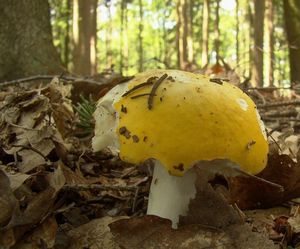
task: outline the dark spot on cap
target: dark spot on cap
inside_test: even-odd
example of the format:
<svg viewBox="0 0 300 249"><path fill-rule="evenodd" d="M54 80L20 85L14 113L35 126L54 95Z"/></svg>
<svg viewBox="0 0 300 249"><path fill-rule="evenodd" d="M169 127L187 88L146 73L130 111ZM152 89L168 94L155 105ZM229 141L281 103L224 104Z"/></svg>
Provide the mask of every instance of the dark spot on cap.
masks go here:
<svg viewBox="0 0 300 249"><path fill-rule="evenodd" d="M221 85L223 85L223 83L222 79L218 78L213 78L209 80L211 81L209 82L215 83Z"/></svg>
<svg viewBox="0 0 300 249"><path fill-rule="evenodd" d="M176 167L176 165L172 167L176 170L183 171L184 171L184 164L182 163L179 163Z"/></svg>
<svg viewBox="0 0 300 249"><path fill-rule="evenodd" d="M163 98L164 97L160 97L160 101L162 102Z"/></svg>
<svg viewBox="0 0 300 249"><path fill-rule="evenodd" d="M147 136L144 136L143 139L144 142L147 142L148 138Z"/></svg>
<svg viewBox="0 0 300 249"><path fill-rule="evenodd" d="M247 151L248 150L255 144L256 144L256 141L252 140L250 141L249 141L246 147Z"/></svg>
<svg viewBox="0 0 300 249"><path fill-rule="evenodd" d="M200 93L201 92L201 88L199 87L194 88L196 89L196 92Z"/></svg>
<svg viewBox="0 0 300 249"><path fill-rule="evenodd" d="M122 126L119 130L119 133L124 136L128 139L131 137L130 132L124 125L123 128Z"/></svg>
<svg viewBox="0 0 300 249"><path fill-rule="evenodd" d="M210 115L213 115L215 113L211 112L210 111Z"/></svg>
<svg viewBox="0 0 300 249"><path fill-rule="evenodd" d="M132 138L134 143L138 143L139 141L139 137L137 135L133 135Z"/></svg>
<svg viewBox="0 0 300 249"><path fill-rule="evenodd" d="M121 112L126 113L127 113L127 108L125 106L121 105Z"/></svg>
<svg viewBox="0 0 300 249"><path fill-rule="evenodd" d="M166 79L172 82L175 82L175 79L171 76L170 76Z"/></svg>

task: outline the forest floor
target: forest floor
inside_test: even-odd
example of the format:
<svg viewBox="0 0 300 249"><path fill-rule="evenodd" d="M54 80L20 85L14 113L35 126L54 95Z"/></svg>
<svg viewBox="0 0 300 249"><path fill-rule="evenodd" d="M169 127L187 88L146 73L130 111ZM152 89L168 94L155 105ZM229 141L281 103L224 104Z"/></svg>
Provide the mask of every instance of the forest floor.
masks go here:
<svg viewBox="0 0 300 249"><path fill-rule="evenodd" d="M43 79L38 78L30 82L26 80L2 85L0 89L0 228L0 248L102 248L106 249L117 248L135 249L146 248L215 248L219 249L226 248L300 248L300 200L300 171L298 145L300 130L299 96L293 91L293 97L282 97L279 90L252 89L249 93L256 102L269 133L270 153L267 167L258 177L283 186L284 191L279 191L254 179L239 177L226 179L226 198L239 215L241 221L224 228L204 225L196 222L180 226L177 230L172 229L169 221L155 216L145 216L146 212L151 176L145 164L137 166L122 162L119 158L108 151L94 153L91 148L91 139L93 135L93 123L92 114L95 108L95 103L87 97L91 92L96 99L102 96L113 86L130 78L113 75L106 75L96 80L102 84L87 79L75 80L62 77L53 79L50 84L40 84ZM79 90L86 98L78 97Z"/></svg>

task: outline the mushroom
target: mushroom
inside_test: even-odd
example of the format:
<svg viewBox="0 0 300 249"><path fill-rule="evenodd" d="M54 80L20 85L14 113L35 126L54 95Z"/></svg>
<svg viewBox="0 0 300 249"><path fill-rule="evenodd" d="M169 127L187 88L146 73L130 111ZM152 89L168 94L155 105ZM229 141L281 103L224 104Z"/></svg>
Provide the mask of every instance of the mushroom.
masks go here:
<svg viewBox="0 0 300 249"><path fill-rule="evenodd" d="M235 86L221 80L211 79L207 76L176 70L152 70L138 75L131 81L115 87L99 101L95 114L96 124L92 147L96 151L109 147L118 151L120 158L124 161L139 164L151 158L155 163L148 204L147 214L155 215L172 220L173 228L176 228L179 220L179 216L187 214L189 202L196 196L195 180L197 175L192 167L196 164L221 173L232 169L247 174L257 174L266 166L268 150L268 144L264 126L254 103L245 93Z"/></svg>

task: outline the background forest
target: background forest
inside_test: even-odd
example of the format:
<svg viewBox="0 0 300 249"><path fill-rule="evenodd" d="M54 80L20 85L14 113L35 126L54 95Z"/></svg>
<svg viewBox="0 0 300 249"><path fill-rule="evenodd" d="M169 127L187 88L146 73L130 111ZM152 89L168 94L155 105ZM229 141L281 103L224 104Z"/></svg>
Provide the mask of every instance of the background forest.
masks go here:
<svg viewBox="0 0 300 249"><path fill-rule="evenodd" d="M229 77L234 81L242 82L249 78L254 86L288 86L300 80L300 64L296 58L300 58L300 0L179 0L175 1L147 0L55 0L43 1L30 0L22 7L24 1L12 1L8 4L0 3L5 11L0 17L0 21L7 32L2 32L2 52L0 52L0 62L4 64L0 71L0 77L2 81L35 74L71 72L75 75L89 76L106 71L113 71L127 76L151 68L177 68L205 73L231 72L240 77ZM41 36L51 30L43 28L47 26L48 18L51 22L53 37L49 36L59 54L59 59L50 42L46 44ZM10 46L13 39L19 41L14 45L21 48L21 53L4 52L6 47ZM32 14L11 14L12 8L29 9ZM26 61L26 51L39 60L35 65ZM24 61L19 73L16 64L16 60ZM30 24L31 35L23 34ZM34 22L38 23L40 28L31 27Z"/></svg>

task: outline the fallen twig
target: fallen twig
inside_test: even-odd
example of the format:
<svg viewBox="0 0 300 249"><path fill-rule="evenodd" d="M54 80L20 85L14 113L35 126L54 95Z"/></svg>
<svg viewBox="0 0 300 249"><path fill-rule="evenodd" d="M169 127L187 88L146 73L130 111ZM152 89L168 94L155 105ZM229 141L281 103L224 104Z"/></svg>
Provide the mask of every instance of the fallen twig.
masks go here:
<svg viewBox="0 0 300 249"><path fill-rule="evenodd" d="M110 191L108 190L125 191L130 191L135 192L138 187L139 186L125 186L111 185L93 184L77 184L75 185L66 185L62 188L65 190L73 190L80 191L93 190Z"/></svg>
<svg viewBox="0 0 300 249"><path fill-rule="evenodd" d="M262 109L266 108L275 107L281 106L296 105L300 105L300 100L296 99L298 100L293 100L285 101L277 102L262 104L257 105L257 107Z"/></svg>
<svg viewBox="0 0 300 249"><path fill-rule="evenodd" d="M17 84L24 83L32 81L43 80L51 80L56 77L60 79L61 80L75 82L79 82L77 81L83 82L95 84L103 84L104 82L97 81L89 79L73 77L71 76L52 75L35 75L37 76L32 76L24 78L14 80L10 81L0 82L0 88L9 86Z"/></svg>
<svg viewBox="0 0 300 249"><path fill-rule="evenodd" d="M161 76L154 84L151 90L148 100L148 109L151 110L153 106L153 101L156 91L159 86L168 76L169 75L165 74Z"/></svg>

